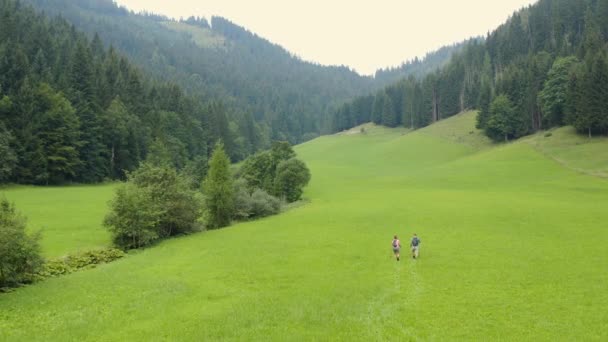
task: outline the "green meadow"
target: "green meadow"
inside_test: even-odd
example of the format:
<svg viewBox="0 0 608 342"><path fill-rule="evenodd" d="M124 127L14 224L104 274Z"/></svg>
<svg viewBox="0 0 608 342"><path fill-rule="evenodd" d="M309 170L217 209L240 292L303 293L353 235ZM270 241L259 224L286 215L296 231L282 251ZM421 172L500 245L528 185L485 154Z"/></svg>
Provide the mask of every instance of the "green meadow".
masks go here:
<svg viewBox="0 0 608 342"><path fill-rule="evenodd" d="M312 180L304 195L310 202L277 216L171 240L112 263L43 282L0 295L0 341L78 341L235 340L320 341L457 340L560 341L608 339L608 181L601 176L608 169L608 158L590 160L608 148L607 139L582 139L563 129L546 138L542 133L513 143L493 145L474 129L474 113L465 113L416 132L365 125L365 134L358 130L322 137L295 148L311 169ZM82 248L110 243L100 224L113 186L65 188L10 188L3 192L30 218L30 227L45 226L43 246L46 255L57 255ZM390 243L396 233L405 245L414 232L422 239L419 260L408 259L406 247L399 263L393 258Z"/></svg>
<svg viewBox="0 0 608 342"><path fill-rule="evenodd" d="M5 188L0 188L0 198L6 198L15 204L19 211L26 215L28 219L28 227L30 231L40 231L42 235L42 252L45 257L60 257L75 252L108 246L110 242L110 236L102 226L103 218L108 210L107 204L114 194L115 184L106 184L104 185L56 187L44 187L16 186Z"/></svg>

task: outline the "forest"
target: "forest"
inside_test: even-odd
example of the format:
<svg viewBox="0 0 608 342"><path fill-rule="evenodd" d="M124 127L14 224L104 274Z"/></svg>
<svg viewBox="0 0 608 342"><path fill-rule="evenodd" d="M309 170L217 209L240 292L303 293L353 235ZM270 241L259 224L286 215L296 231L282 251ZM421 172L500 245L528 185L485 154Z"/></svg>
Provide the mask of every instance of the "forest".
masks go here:
<svg viewBox="0 0 608 342"><path fill-rule="evenodd" d="M312 139L329 130L327 117L342 103L356 96L370 92L389 83L377 85L372 77L364 77L344 66L326 66L304 61L281 47L224 18L215 16L209 19L194 17L178 20L150 13L134 13L119 7L112 0L23 0L38 10L54 16L59 15L91 38L97 33L106 46L110 45L144 70L151 77L172 82L179 85L185 93L204 101L221 101L228 111L229 120L237 124L252 117L259 127L255 131L267 142L271 140L284 140L293 144Z"/></svg>
<svg viewBox="0 0 608 342"><path fill-rule="evenodd" d="M606 44L608 36L608 0L541 0L535 4L514 13L508 21L482 39L468 41L463 48L453 54L449 63L423 77L410 76L388 86L374 94L359 97L336 110L332 120L332 132L338 132L369 121L389 127L404 126L412 128L419 128L469 109L479 109L477 126L495 141L511 140L548 128L572 124L579 132L592 136L596 134L608 134L608 48Z"/></svg>
<svg viewBox="0 0 608 342"><path fill-rule="evenodd" d="M256 128L253 120L242 120L239 127L228 120L226 107L219 102L203 102L184 93L179 86L169 82L161 82L148 77L113 48L105 48L97 35L91 40L60 18L50 19L37 13L32 9L12 0L1 0L0 5L0 151L0 182L35 184L59 184L71 182L99 182L109 179L124 179L126 171L134 170L143 159L167 157L177 169L197 168L205 164L212 145L221 138L233 159L240 159L261 144L254 135L246 136Z"/></svg>

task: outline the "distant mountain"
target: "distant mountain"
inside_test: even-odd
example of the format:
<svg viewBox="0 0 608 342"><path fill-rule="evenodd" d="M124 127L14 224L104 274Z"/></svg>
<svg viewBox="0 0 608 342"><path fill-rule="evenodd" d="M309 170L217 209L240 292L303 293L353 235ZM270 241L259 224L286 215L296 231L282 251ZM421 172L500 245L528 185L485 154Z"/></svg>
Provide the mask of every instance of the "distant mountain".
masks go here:
<svg viewBox="0 0 608 342"><path fill-rule="evenodd" d="M60 184L67 182L96 182L106 179L122 179L143 160L167 163L201 178L211 148L220 138L232 160L237 161L270 145L271 140L288 140L294 143L313 138L330 129L331 113L340 105L359 94L369 93L384 82L361 76L345 67L327 67L303 61L278 46L222 18L214 17L211 22L195 17L177 21L153 14L134 14L108 0L0 0L0 178L0 183Z"/></svg>
<svg viewBox="0 0 608 342"><path fill-rule="evenodd" d="M490 137L496 140L511 140L550 127L570 125L590 136L594 134L608 134L608 12L608 0L541 0L533 5L515 12L505 23L492 32L483 40L468 41L452 53L449 63L421 78L410 76L392 84L372 96L363 96L343 105L332 115L332 131L339 131L370 121L391 127L403 125L416 129L471 108L479 109L477 125ZM413 70L415 63L402 68Z"/></svg>
<svg viewBox="0 0 608 342"><path fill-rule="evenodd" d="M417 78L421 78L437 70L446 65L454 54L460 52L471 40L482 40L482 38L475 38L477 39L472 39L440 48L435 51L427 53L421 60L417 57L404 63L397 67L378 69L375 74L375 79L378 85L385 85L397 82L401 79L413 76Z"/></svg>
<svg viewBox="0 0 608 342"><path fill-rule="evenodd" d="M172 81L182 86L187 93L205 100L220 100L230 109L233 120L238 122L245 113L250 113L269 139L288 140L294 143L310 139L330 129L328 117L338 106L356 96L369 93L393 81L397 77L413 74L421 76L446 62L459 45L442 49L420 61L414 61L401 68L377 73L377 79L361 76L344 66L324 66L304 61L277 45L221 17L213 17L210 22L203 18L192 17L185 20L176 21L163 16L146 13L136 14L118 6L112 0L23 0L48 14L61 16L92 37L97 33L105 44L110 44L153 75L163 80Z"/></svg>
<svg viewBox="0 0 608 342"><path fill-rule="evenodd" d="M271 139L289 140L293 143L311 138L321 133L325 115L339 104L355 96L372 91L375 81L369 77L363 77L346 67L329 67L303 61L282 48L221 17L212 17L210 24L203 18L191 18L181 21L175 21L163 16L148 14L135 14L117 6L112 0L23 0L46 13L61 16L92 37L97 32L103 42L113 46L153 75L161 79L175 82L183 87L187 93L206 100L220 99L239 117L245 112L251 113L264 130L268 131Z"/></svg>

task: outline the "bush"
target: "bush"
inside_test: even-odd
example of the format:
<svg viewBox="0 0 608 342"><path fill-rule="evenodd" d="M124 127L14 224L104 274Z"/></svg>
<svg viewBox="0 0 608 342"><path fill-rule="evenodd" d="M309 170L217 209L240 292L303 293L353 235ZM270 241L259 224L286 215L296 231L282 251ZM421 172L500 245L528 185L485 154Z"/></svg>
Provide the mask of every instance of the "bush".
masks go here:
<svg viewBox="0 0 608 342"><path fill-rule="evenodd" d="M289 202L294 202L300 199L303 192L303 187L307 185L311 177L310 172L305 163L300 160L295 158L291 158L278 164L275 182L275 194L285 199Z"/></svg>
<svg viewBox="0 0 608 342"><path fill-rule="evenodd" d="M187 179L177 174L175 170L168 166L154 166L145 162L134 172L128 175L128 182L117 189L116 195L110 204L111 210L104 220L104 225L112 232L114 243L123 249L138 248L148 245L159 239L198 230L198 221L200 214L201 202L195 191L191 190Z"/></svg>
<svg viewBox="0 0 608 342"><path fill-rule="evenodd" d="M39 279L41 279L68 274L84 268L92 268L99 264L108 263L121 258L126 255L123 251L113 248L108 248L104 249L94 250L84 252L66 257L47 261L42 268L37 274Z"/></svg>
<svg viewBox="0 0 608 342"><path fill-rule="evenodd" d="M551 137L552 136L552 132L548 132L544 134L544 137Z"/></svg>
<svg viewBox="0 0 608 342"><path fill-rule="evenodd" d="M234 212L233 217L237 220L245 220L249 218L252 212L251 196L248 190L246 180L239 178L234 183Z"/></svg>
<svg viewBox="0 0 608 342"><path fill-rule="evenodd" d="M256 189L251 195L251 217L263 217L273 215L279 213L281 208L281 203L279 199L271 195L260 189Z"/></svg>
<svg viewBox="0 0 608 342"><path fill-rule="evenodd" d="M238 220L245 220L277 214L281 208L281 201L277 198L260 189L255 189L251 194L248 189L246 180L242 179L238 179L234 184L234 201L235 207L234 218Z"/></svg>
<svg viewBox="0 0 608 342"><path fill-rule="evenodd" d="M33 282L36 273L40 268L42 264L42 259L40 255L39 238L40 234L28 235L26 232L26 218L17 212L14 206L5 199L0 201L0 288L17 286L21 284Z"/></svg>
<svg viewBox="0 0 608 342"><path fill-rule="evenodd" d="M128 183L121 186L117 189L115 197L110 204L111 208L111 212L107 215L104 221L104 225L109 229L113 237L113 241L115 245L125 249L142 247L150 244L159 238L159 226L162 216L166 215L166 210L160 207L157 202L153 200L153 195L150 188L141 188L133 184Z"/></svg>

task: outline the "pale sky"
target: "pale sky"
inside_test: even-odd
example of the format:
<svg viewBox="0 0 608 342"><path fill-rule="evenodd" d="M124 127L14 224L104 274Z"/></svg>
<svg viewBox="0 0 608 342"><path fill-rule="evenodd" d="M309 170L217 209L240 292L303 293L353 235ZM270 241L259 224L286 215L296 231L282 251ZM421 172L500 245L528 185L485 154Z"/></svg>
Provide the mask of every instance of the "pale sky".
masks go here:
<svg viewBox="0 0 608 342"><path fill-rule="evenodd" d="M379 0L370 1L350 0L181 0L116 0L117 3L137 12L144 10L176 18L193 16L210 17L215 15L224 17L271 41L280 45L305 60L327 65L347 65L362 74L373 74L376 69L399 65L405 61L425 54L442 46L458 42L473 36L484 35L501 24L516 10L535 2L535 0Z"/></svg>

